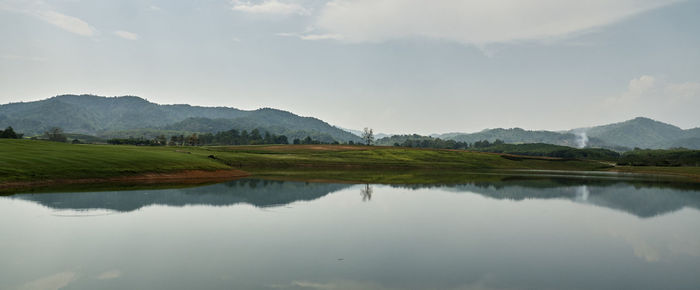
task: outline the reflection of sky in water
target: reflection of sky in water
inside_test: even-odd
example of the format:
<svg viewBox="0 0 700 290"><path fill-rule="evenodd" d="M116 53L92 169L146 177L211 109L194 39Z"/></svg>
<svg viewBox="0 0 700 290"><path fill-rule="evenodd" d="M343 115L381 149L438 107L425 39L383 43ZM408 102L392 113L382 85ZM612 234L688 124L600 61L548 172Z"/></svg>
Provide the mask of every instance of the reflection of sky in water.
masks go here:
<svg viewBox="0 0 700 290"><path fill-rule="evenodd" d="M523 184L474 184L446 187L363 185L336 185L274 182L268 183L220 185L198 188L155 191L20 195L0 198L0 230L3 234L0 244L2 289L399 289L403 288L486 289L518 288L637 289L692 288L700 283L697 271L700 267L700 215L698 205L700 192L659 187L635 187L627 184L538 186Z"/></svg>

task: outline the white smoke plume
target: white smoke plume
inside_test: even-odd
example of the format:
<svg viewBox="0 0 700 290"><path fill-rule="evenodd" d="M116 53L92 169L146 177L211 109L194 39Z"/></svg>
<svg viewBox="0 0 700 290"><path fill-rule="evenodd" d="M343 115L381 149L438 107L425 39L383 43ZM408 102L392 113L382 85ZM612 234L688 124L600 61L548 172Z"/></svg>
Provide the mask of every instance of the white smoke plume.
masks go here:
<svg viewBox="0 0 700 290"><path fill-rule="evenodd" d="M576 145L578 148L582 148L586 147L589 140L587 135L585 131L581 131L576 133Z"/></svg>

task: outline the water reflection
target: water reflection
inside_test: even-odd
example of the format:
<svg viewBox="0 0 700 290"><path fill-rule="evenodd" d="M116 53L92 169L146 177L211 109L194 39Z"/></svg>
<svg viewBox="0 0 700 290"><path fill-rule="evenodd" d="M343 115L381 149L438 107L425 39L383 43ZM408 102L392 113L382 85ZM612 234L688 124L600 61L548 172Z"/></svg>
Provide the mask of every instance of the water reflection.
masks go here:
<svg viewBox="0 0 700 290"><path fill-rule="evenodd" d="M586 180L508 178L487 181L468 181L462 184L397 185L335 184L271 181L251 179L195 188L156 190L38 194L20 194L0 198L0 233L4 234L0 242L0 289L399 289L695 289L700 283L700 231L699 190L692 185ZM76 218L56 209L90 214L89 218ZM124 214L101 214L119 210Z"/></svg>
<svg viewBox="0 0 700 290"><path fill-rule="evenodd" d="M603 181L589 182L563 179L531 180L513 180L498 182L475 183L458 185L448 185L440 186L449 191L475 193L495 199L519 200L534 199L563 199L623 211L639 217L646 218L673 212L686 207L700 209L700 188L690 184L679 187L666 186L665 184L647 183L632 183L617 181ZM411 186L411 188L424 188L425 186Z"/></svg>
<svg viewBox="0 0 700 290"><path fill-rule="evenodd" d="M243 179L224 183L192 188L177 189L65 193L18 194L9 198L32 201L56 209L71 209L75 210L98 209L126 212L152 205L180 206L191 205L227 206L237 204L248 204L258 207L268 207L289 204L298 201L311 201L352 186L360 186L361 201L371 201L374 193L373 184L357 185L264 180L258 179ZM692 184L666 184L603 180L589 181L574 179L549 178L545 179L510 179L499 181L473 182L462 184L430 184L392 185L392 187L411 189L437 188L456 193L474 193L491 198L512 200L543 199L563 199L623 211L644 218L651 217L679 210L685 207L700 209L700 188Z"/></svg>
<svg viewBox="0 0 700 290"><path fill-rule="evenodd" d="M310 201L350 186L346 184L312 183L276 181L256 179L243 179L224 183L199 187L177 189L155 190L116 191L94 192L21 194L13 195L12 198L33 201L52 208L81 210L92 209L104 209L122 212L134 211L146 206L157 205L177 206L196 205L227 206L237 204L249 204L258 207L268 207L288 204L297 201Z"/></svg>
<svg viewBox="0 0 700 290"><path fill-rule="evenodd" d="M362 199L363 202L370 201L372 197L373 191L372 185L366 184L365 185L360 191L360 192Z"/></svg>

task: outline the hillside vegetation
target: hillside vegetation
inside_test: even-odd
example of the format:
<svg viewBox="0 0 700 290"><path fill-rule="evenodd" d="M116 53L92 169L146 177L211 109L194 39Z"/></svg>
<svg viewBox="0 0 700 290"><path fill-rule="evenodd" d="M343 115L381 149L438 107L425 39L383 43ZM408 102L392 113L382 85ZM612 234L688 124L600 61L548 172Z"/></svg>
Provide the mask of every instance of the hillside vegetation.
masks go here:
<svg viewBox="0 0 700 290"><path fill-rule="evenodd" d="M336 127L316 118L299 116L289 112L268 108L249 111L226 107L202 107L183 104L171 105L160 105L135 96L105 97L90 95L62 95L43 100L0 105L0 129L10 126L27 137L40 135L56 127L62 128L65 133L78 134L86 139L88 135L104 139L132 137L150 139L162 135L185 135L222 132L233 129L251 131L255 129L277 135L285 135L290 140L308 137L326 143L338 142L345 143L362 141L355 131ZM485 140L492 142L498 139L511 144L542 143L572 147L603 148L623 152L636 148L651 149L666 149L680 147L691 149L700 149L700 128L685 130L672 125L642 117L623 122L587 128L578 128L560 132L514 128L507 129L503 128L489 129L474 133L452 133L430 136L447 141L470 143ZM412 134L378 139L378 145L402 144L406 138L417 139ZM425 135L420 138L431 138Z"/></svg>
<svg viewBox="0 0 700 290"><path fill-rule="evenodd" d="M12 126L17 131L29 136L42 134L54 127L59 127L68 133L84 134L107 138L143 137L150 138L163 134L213 133L232 129L249 130L257 129L279 135L286 135L291 138L303 138L309 135L325 142L338 141L342 142L353 141L358 142L361 138L315 118L299 116L285 111L267 108L248 111L225 107L202 107L186 105L163 105L152 103L139 97L129 96L111 98L89 95L62 95L40 101L16 103L0 105L0 127Z"/></svg>
<svg viewBox="0 0 700 290"><path fill-rule="evenodd" d="M542 143L508 144L499 139L492 142L486 140L476 141L472 143L452 140L445 140L438 138L413 134L414 135L396 135L379 139L376 144L383 145L391 145L399 147L425 148L448 149L465 149L475 151L530 156L540 156L575 159L582 159L603 160L612 161L617 160L620 154L611 150L599 148L583 148L581 149L564 146Z"/></svg>
<svg viewBox="0 0 700 290"><path fill-rule="evenodd" d="M618 165L645 166L700 166L700 150L672 149L674 150L635 150L624 153L618 161Z"/></svg>
<svg viewBox="0 0 700 290"><path fill-rule="evenodd" d="M510 143L543 143L574 147L581 146L584 139L586 147L603 148L619 151L628 151L634 148L665 149L680 147L691 149L700 149L700 128L684 130L675 126L647 118L640 117L623 122L587 128L578 128L564 132L542 131L530 131L519 128L505 129L501 128L484 130L476 133L451 133L434 136L444 139L471 143L482 140L493 142L498 139Z"/></svg>
<svg viewBox="0 0 700 290"><path fill-rule="evenodd" d="M519 128L514 128L508 129L498 128L484 130L480 132L468 134L453 133L440 135L438 137L449 140L471 143L484 140L491 142L498 140L502 140L506 143L544 143L564 146L577 147L579 137L572 133L563 133L548 131L532 131ZM588 146L603 146L607 145L602 140L594 139L589 139Z"/></svg>
<svg viewBox="0 0 700 290"><path fill-rule="evenodd" d="M647 118L640 117L628 121L578 130L585 130L586 134L591 138L596 138L604 141L608 143L630 148L649 148L653 149L678 147L682 145L691 149L700 149L700 143L693 142L700 138L700 130L696 129L684 130L675 126Z"/></svg>
<svg viewBox="0 0 700 290"><path fill-rule="evenodd" d="M556 145L540 143L534 143L530 144L495 144L481 148L469 148L473 150L485 152L502 153L517 155L534 156L542 156L563 158L576 159L585 159L611 161L619 160L620 154L611 150L599 148L586 148L580 149Z"/></svg>

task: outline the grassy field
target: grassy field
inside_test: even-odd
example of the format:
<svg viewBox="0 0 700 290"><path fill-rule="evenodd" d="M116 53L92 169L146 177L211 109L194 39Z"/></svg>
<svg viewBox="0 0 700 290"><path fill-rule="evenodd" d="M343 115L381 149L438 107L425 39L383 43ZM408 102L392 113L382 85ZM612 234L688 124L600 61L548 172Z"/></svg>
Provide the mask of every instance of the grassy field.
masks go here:
<svg viewBox="0 0 700 290"><path fill-rule="evenodd" d="M473 152L460 150L417 149L411 148L355 146L336 145L271 145L267 146L243 146L211 147L207 148L212 154L225 163L244 170L248 169L254 171L261 169L276 168L320 168L351 169L355 168L370 169L439 169L472 170L527 169L576 170L593 170L600 169L605 166L599 162L548 158L506 156L498 154Z"/></svg>
<svg viewBox="0 0 700 290"><path fill-rule="evenodd" d="M413 179L427 181L459 179L460 174L521 169L590 171L595 170L609 170L611 166L595 161L569 160L549 158L527 157L455 150L411 149L405 148L332 145L272 145L250 146L182 147L159 147L70 144L41 141L0 139L0 183L51 180L105 178L125 176L136 176L141 174L179 172L189 170L203 170L207 171L239 169L258 176L285 176L306 179L327 179L349 181L404 181ZM680 172L667 172L675 175ZM691 174L700 174L694 170Z"/></svg>
<svg viewBox="0 0 700 290"><path fill-rule="evenodd" d="M178 152L172 148L99 145L86 145L27 140L0 139L0 182L23 181L30 181L52 179L102 178L149 173L159 173L189 170L206 170L229 169L229 166L208 158L206 152L198 150L187 150L188 153Z"/></svg>

